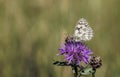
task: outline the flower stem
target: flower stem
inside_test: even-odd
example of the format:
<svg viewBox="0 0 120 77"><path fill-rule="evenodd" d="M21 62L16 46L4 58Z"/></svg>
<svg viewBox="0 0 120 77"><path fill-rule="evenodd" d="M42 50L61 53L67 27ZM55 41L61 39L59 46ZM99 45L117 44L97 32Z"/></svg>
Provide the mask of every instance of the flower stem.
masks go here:
<svg viewBox="0 0 120 77"><path fill-rule="evenodd" d="M95 73L92 73L92 77L95 77Z"/></svg>
<svg viewBox="0 0 120 77"><path fill-rule="evenodd" d="M78 77L78 70L76 65L73 65L72 68L74 75L74 77Z"/></svg>

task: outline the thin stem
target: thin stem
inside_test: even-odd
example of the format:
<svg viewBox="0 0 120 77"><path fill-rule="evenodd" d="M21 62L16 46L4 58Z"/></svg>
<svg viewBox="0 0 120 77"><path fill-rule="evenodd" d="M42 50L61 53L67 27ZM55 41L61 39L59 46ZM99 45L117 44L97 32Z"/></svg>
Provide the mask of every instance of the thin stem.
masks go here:
<svg viewBox="0 0 120 77"><path fill-rule="evenodd" d="M73 65L72 68L74 75L74 77L78 77L78 70L76 65Z"/></svg>
<svg viewBox="0 0 120 77"><path fill-rule="evenodd" d="M92 69L95 71L92 73L92 77L95 77L96 69Z"/></svg>
<svg viewBox="0 0 120 77"><path fill-rule="evenodd" d="M95 73L92 73L92 77L95 77Z"/></svg>
<svg viewBox="0 0 120 77"><path fill-rule="evenodd" d="M81 74L78 76L81 77Z"/></svg>

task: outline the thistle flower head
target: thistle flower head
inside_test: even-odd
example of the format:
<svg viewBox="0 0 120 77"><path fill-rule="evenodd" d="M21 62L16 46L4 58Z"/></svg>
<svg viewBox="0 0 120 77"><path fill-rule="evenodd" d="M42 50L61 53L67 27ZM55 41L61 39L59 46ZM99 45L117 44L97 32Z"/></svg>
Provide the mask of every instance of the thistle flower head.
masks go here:
<svg viewBox="0 0 120 77"><path fill-rule="evenodd" d="M95 69L101 67L102 63L102 61L100 57L98 56L94 56L90 59L90 63L89 64Z"/></svg>
<svg viewBox="0 0 120 77"><path fill-rule="evenodd" d="M81 65L81 62L85 62L87 64L89 59L90 59L91 56L89 55L93 53L92 52L85 44L81 42L77 42L73 40L74 41L66 41L64 45L59 49L60 51L60 53L58 54L63 55L65 56L65 60L68 61L68 64L74 64Z"/></svg>

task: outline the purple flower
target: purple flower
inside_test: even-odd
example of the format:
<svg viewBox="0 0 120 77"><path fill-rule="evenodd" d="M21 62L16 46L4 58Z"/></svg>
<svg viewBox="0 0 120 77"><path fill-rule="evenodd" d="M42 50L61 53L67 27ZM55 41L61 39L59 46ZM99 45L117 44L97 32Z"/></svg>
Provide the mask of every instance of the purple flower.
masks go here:
<svg viewBox="0 0 120 77"><path fill-rule="evenodd" d="M59 52L60 50L59 55L64 55L65 56L65 60L69 63L67 64L76 64L80 66L81 64L81 62L86 62L84 63L88 64L88 60L91 58L90 54L91 56L92 52L84 43L80 42L73 41L71 42L66 42L59 50Z"/></svg>

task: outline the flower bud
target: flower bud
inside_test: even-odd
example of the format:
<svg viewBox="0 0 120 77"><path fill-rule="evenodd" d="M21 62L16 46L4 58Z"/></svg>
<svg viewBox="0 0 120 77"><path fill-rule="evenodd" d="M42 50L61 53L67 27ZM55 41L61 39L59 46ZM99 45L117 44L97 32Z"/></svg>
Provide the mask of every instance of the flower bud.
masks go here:
<svg viewBox="0 0 120 77"><path fill-rule="evenodd" d="M90 63L89 63L93 68L94 69L101 67L102 63L102 61L100 57L98 56L94 56L90 59Z"/></svg>

